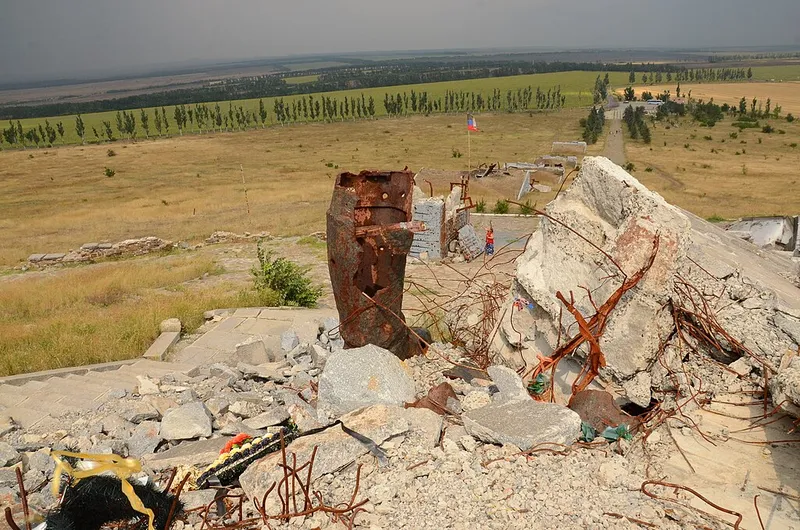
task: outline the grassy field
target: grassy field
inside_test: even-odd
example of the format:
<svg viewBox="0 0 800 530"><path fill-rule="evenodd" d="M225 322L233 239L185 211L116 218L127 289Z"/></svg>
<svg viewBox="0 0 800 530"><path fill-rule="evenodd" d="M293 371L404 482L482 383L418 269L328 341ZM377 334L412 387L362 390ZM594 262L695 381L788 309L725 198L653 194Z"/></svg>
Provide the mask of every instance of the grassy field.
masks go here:
<svg viewBox="0 0 800 530"><path fill-rule="evenodd" d="M797 116L800 112L800 81L792 82L774 83L770 82L736 83L681 84L681 93L687 93L691 90L693 99L709 101L713 98L717 104L727 103L734 106L738 106L739 100L744 96L748 102L748 108L753 97L757 98L764 105L767 99L771 99L773 110L776 104L781 106L783 115L790 112ZM676 85L655 85L657 86L636 88L638 98L643 90L647 90L655 95L667 90L675 94Z"/></svg>
<svg viewBox="0 0 800 530"><path fill-rule="evenodd" d="M430 99L443 96L448 90L481 92L486 95L496 88L500 88L504 101L506 91L539 86L545 91L560 85L568 107L584 106L592 104L592 88L598 72L566 72L506 77L374 88L314 94L315 99L322 95L336 97L341 100L345 97L359 97L363 93L365 98L372 96L375 100L376 117L386 116L386 112L382 102L386 93L395 94L412 91L428 91ZM95 139L91 128L95 126L102 137L102 121L111 122L115 137L120 136L115 128L115 112L84 114L83 118L86 128L86 140L91 142ZM64 139L65 143L80 143L75 131L75 116L63 116L48 118L53 128L58 121L63 122L66 131ZM257 113L259 106L259 99L233 100L233 106L241 106L246 110ZM267 125L275 125L274 98L262 98L268 112ZM611 87L619 87L627 82L627 73L610 73ZM165 107L170 126L169 134L175 136L178 132L173 118L174 106ZM46 124L44 118L21 120L24 130ZM139 110L135 112L137 123L137 137L145 136L140 123ZM155 134L152 107L144 110L150 115L150 133ZM307 96L285 96L284 101L290 105L293 100ZM223 114L227 111L229 102L219 102ZM60 144L62 140L56 139L56 145ZM197 132L190 129L186 133ZM214 103L208 105L213 109Z"/></svg>
<svg viewBox="0 0 800 530"><path fill-rule="evenodd" d="M760 120L762 125L771 124L777 132L770 134L762 133L760 128L742 130L731 126L731 119L727 118L711 128L699 127L686 118L668 129L662 124L657 124L652 132L652 144L648 146L641 142L626 140L626 157L637 166L634 174L644 184L663 195L667 200L704 218L721 217L729 219L744 216L773 215L797 215L800 204L795 190L798 182L797 168L800 164L800 122L788 123L784 120Z"/></svg>
<svg viewBox="0 0 800 530"><path fill-rule="evenodd" d="M288 84L302 84L316 81L320 78L318 74L316 75L309 75L293 77L287 77L283 80Z"/></svg>
<svg viewBox="0 0 800 530"><path fill-rule="evenodd" d="M212 308L270 305L270 301L238 286L219 284L211 286L193 286L191 282L209 274L214 275L221 272L218 265L208 258L185 254L162 257L152 257L116 263L106 263L62 271L57 274L39 273L4 279L0 285L0 376L33 371L139 357L157 336L159 323L165 318L180 317L186 331L193 332L203 321L203 312Z"/></svg>
<svg viewBox="0 0 800 530"><path fill-rule="evenodd" d="M197 240L216 230L261 232L300 236L322 228L335 174L345 169L356 171L366 168L409 168L467 169L467 140L464 116L434 116L323 124L305 124L236 133L194 135L154 141L0 152L0 265L13 265L33 253L64 251L92 241L116 241L134 236L157 235L163 238ZM579 139L578 120L585 112L575 110L544 114L486 114L478 117L479 133L472 135L472 165L484 162L526 161L549 152L551 141ZM499 196L488 181L475 184L471 195L493 201ZM240 164L243 168L251 214L247 213ZM104 177L105 166L117 171L114 177ZM453 158L453 149L463 152L463 158ZM107 156L110 147L116 156Z"/></svg>

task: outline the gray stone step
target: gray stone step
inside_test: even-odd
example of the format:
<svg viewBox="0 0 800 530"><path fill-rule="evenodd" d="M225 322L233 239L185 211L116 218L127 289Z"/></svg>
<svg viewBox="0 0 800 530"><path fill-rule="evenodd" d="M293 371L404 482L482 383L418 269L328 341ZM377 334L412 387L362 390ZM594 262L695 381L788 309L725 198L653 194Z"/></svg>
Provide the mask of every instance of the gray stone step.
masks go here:
<svg viewBox="0 0 800 530"><path fill-rule="evenodd" d="M24 429L28 429L32 427L37 423L47 418L52 417L46 412L39 409L33 409L25 407L18 406L11 408L7 411L16 422Z"/></svg>
<svg viewBox="0 0 800 530"><path fill-rule="evenodd" d="M47 384L42 381L32 380L19 387L18 388L22 391L28 392L29 391L31 392L45 388L46 388Z"/></svg>
<svg viewBox="0 0 800 530"><path fill-rule="evenodd" d="M14 387L10 385L2 385L0 388L0 405L11 409L26 399L30 392L31 391L23 391L18 387Z"/></svg>
<svg viewBox="0 0 800 530"><path fill-rule="evenodd" d="M90 376L89 375L91 381L96 384L103 384L108 385L110 389L112 388L123 389L131 393L137 387L138 383L135 375L131 373L112 371L110 372L92 372Z"/></svg>

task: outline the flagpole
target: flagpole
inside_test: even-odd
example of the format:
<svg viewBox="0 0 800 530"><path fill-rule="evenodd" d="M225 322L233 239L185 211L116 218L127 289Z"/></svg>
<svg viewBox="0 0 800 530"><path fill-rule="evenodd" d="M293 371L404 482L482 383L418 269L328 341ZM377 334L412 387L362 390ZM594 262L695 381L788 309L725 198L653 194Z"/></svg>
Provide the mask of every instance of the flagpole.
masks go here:
<svg viewBox="0 0 800 530"><path fill-rule="evenodd" d="M471 139L469 126L468 128L468 174L471 170Z"/></svg>

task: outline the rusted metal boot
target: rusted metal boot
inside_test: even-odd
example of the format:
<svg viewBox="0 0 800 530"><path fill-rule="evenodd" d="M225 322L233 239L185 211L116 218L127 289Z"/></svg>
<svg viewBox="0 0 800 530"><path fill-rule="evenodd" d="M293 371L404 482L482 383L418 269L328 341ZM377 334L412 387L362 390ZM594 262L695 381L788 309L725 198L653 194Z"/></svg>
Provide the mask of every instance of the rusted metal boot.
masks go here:
<svg viewBox="0 0 800 530"><path fill-rule="evenodd" d="M358 174L344 172L337 177L327 218L328 263L333 290L340 318L340 332L347 349L373 344L389 350L402 360L421 353L420 342L406 327L402 309L404 279L407 255L411 247L414 232L425 228L411 222L413 175L410 171L363 171Z"/></svg>

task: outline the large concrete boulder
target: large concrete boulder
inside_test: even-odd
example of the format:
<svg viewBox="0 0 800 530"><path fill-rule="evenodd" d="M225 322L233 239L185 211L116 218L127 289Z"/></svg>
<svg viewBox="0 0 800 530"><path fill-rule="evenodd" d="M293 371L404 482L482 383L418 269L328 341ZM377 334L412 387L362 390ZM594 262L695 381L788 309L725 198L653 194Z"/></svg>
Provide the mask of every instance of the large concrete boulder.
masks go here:
<svg viewBox="0 0 800 530"><path fill-rule="evenodd" d="M577 440L581 432L581 419L577 413L559 404L538 402L531 399L525 399L493 404L467 412L462 417L467 433L484 442L500 444L513 444L523 450L530 449L538 444L547 442L568 445Z"/></svg>
<svg viewBox="0 0 800 530"><path fill-rule="evenodd" d="M595 313L591 300L601 306L621 284L623 278L615 263L629 276L642 268L652 253L655 236L660 238L658 252L650 269L636 287L625 294L612 313L599 344L608 361L603 375L625 385L643 371L651 372L653 386L658 387L663 376L656 361L662 343L670 337L674 327L669 302L688 303L687 292L699 303L700 298L712 299L716 322L764 362L771 374L770 381L773 394L789 397L796 406L800 404L796 377L781 374L781 362L786 351L797 351L800 326L800 290L788 279L792 266L790 258L760 251L756 247L670 204L605 157L585 157L578 176L569 189L547 206L547 213L561 223L544 218L518 263L514 296L533 301L533 309L523 309L530 324L521 344L510 345L501 332L495 346L515 365L536 363L537 354L548 355L556 348L558 339L578 333L574 318L564 309L560 328L558 324L563 305L555 296L560 291L568 300L573 292L576 307L587 319ZM719 352L721 362L734 362L742 352ZM637 385L627 385L637 388L636 402L646 403L647 397ZM795 365L783 361L784 370Z"/></svg>
<svg viewBox="0 0 800 530"><path fill-rule="evenodd" d="M415 400L415 385L401 361L390 351L374 345L369 345L358 348L338 351L332 354L328 360L319 380L318 405L318 415L323 423L348 412L367 406L379 404L394 405L402 405Z"/></svg>

